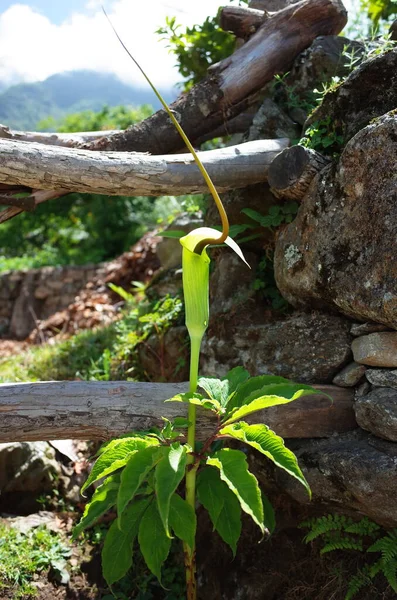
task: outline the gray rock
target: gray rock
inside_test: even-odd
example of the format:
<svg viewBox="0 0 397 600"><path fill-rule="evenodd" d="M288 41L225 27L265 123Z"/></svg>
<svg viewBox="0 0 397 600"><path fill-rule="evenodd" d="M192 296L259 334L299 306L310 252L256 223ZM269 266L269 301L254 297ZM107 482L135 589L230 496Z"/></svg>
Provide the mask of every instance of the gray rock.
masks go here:
<svg viewBox="0 0 397 600"><path fill-rule="evenodd" d="M381 324L368 322L366 323L357 323L353 324L350 331L353 336L357 337L377 332L386 331L389 329Z"/></svg>
<svg viewBox="0 0 397 600"><path fill-rule="evenodd" d="M300 137L301 133L301 128L274 102L269 98L265 98L254 118L245 141L249 141L261 139L269 139L286 138L295 139Z"/></svg>
<svg viewBox="0 0 397 600"><path fill-rule="evenodd" d="M340 372L334 377L333 382L336 385L343 387L354 387L360 380L364 376L366 369L366 367L355 362L353 362L348 365Z"/></svg>
<svg viewBox="0 0 397 600"><path fill-rule="evenodd" d="M223 375L232 367L242 365L250 371L251 375L271 373L283 376L300 382L323 383L330 383L338 371L351 359L349 322L341 317L314 312L310 314L300 313L287 316L277 321L272 320L268 323L260 322L235 325L234 320L222 320L217 315L204 342L202 360L202 373L209 375ZM245 318L254 317L254 303Z"/></svg>
<svg viewBox="0 0 397 600"><path fill-rule="evenodd" d="M372 388L371 384L367 381L363 381L355 390L355 399L360 398L364 396L369 393Z"/></svg>
<svg viewBox="0 0 397 600"><path fill-rule="evenodd" d="M355 339L352 344L352 348L354 360L358 363L370 366L389 367L397 367L397 332L381 332L367 335Z"/></svg>
<svg viewBox="0 0 397 600"><path fill-rule="evenodd" d="M397 370L381 369L367 369L366 373L366 377L370 383L377 386L394 388L397 389Z"/></svg>
<svg viewBox="0 0 397 600"><path fill-rule="evenodd" d="M274 263L277 286L285 298L293 305L305 309L326 308L341 312L357 320L373 321L397 329L397 262L394 258L397 254L397 189L395 175L397 152L397 114L389 113L358 133L347 145L337 166L325 167L313 181L301 205L296 219L281 231L277 238Z"/></svg>
<svg viewBox="0 0 397 600"><path fill-rule="evenodd" d="M355 432L319 441L299 441L293 449L297 456L300 464L312 490L313 498L311 503L304 488L293 478L277 469L276 479L285 491L300 503L308 505L322 504L321 510L331 510L337 507L343 510L353 509L387 527L397 527L397 445L374 437L360 430Z"/></svg>
<svg viewBox="0 0 397 600"><path fill-rule="evenodd" d="M164 237L161 242L157 245L156 252L161 264L164 269L169 269L179 267L181 266L182 256L182 247L178 239ZM183 213L174 220L171 225L166 228L165 231L176 230L185 232L186 234L198 227L202 227L204 223L200 216Z"/></svg>
<svg viewBox="0 0 397 600"><path fill-rule="evenodd" d="M321 104L310 116L305 127L317 121L328 120L332 125L333 131L343 137L345 142L349 140L376 118L396 108L397 104L397 49L395 48L388 52L380 54L364 62L355 69L344 82L331 93L325 95ZM376 170L380 169L382 176L385 172L371 155L367 159L371 160L370 176ZM357 176L353 181L362 181ZM363 90L367 91L363 97Z"/></svg>
<svg viewBox="0 0 397 600"><path fill-rule="evenodd" d="M363 397L356 400L354 407L357 421L361 428L366 430L381 438L396 442L397 440L397 390L390 388L373 388L372 391Z"/></svg>
<svg viewBox="0 0 397 600"><path fill-rule="evenodd" d="M21 443L12 443L0 444L0 493L1 495L13 492L33 493L38 494L53 489L54 485L54 476L60 474L60 468L55 458L55 450L46 442L25 442Z"/></svg>

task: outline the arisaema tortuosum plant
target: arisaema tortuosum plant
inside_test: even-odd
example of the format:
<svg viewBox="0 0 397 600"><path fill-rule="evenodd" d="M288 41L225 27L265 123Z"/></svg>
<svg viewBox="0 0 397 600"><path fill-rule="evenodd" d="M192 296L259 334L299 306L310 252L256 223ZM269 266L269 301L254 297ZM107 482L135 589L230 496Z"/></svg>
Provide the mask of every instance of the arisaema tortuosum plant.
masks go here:
<svg viewBox="0 0 397 600"><path fill-rule="evenodd" d="M110 509L116 506L117 518L109 528L102 552L103 574L110 587L125 575L133 563L133 549L137 543L149 569L161 581L161 568L169 553L173 537L180 538L184 547L187 600L196 600L196 510L198 501L208 512L214 528L235 555L241 530L241 512L248 514L258 526L261 537L270 534L274 527L274 513L270 503L261 492L256 477L249 471L245 452L226 447L225 440L234 439L254 448L298 480L310 493L310 489L294 455L284 444L283 439L262 423L249 424L243 418L266 408L291 402L302 396L319 392L308 385L295 384L282 377L270 375L251 377L243 367L235 367L223 379L198 377L201 342L209 322L209 256L206 250L212 245L226 244L245 261L239 246L230 238L228 218L214 185L186 135L165 101L115 32L121 43L152 88L192 154L207 184L219 211L223 231L205 227L196 229L181 239L184 296L187 328L189 333L191 354L189 391L167 400L188 404L188 416L165 421L162 429L136 433L109 442L102 448L82 491L98 480L102 480L85 509L82 519L75 529L74 536L93 524L97 518ZM196 406L215 415L211 432L200 446L196 441ZM185 479L185 494L181 493Z"/></svg>

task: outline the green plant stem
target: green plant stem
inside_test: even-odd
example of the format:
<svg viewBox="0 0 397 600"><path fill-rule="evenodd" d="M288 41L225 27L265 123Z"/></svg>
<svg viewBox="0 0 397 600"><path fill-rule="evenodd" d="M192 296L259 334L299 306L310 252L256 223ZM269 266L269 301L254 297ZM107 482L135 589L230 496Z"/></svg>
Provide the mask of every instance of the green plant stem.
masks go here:
<svg viewBox="0 0 397 600"><path fill-rule="evenodd" d="M186 582L187 600L196 600L196 552L195 543L192 549L186 544L184 544L184 549L186 576ZM195 336L191 334L190 339L191 350L190 361L189 391L194 394L197 390L200 348L203 334ZM196 487L196 477L198 464L195 460L195 456L191 453L187 458L186 481L186 500L192 507L195 511ZM188 419L189 423L187 437L187 442L194 452L195 447L196 425L196 406L189 403L188 412Z"/></svg>

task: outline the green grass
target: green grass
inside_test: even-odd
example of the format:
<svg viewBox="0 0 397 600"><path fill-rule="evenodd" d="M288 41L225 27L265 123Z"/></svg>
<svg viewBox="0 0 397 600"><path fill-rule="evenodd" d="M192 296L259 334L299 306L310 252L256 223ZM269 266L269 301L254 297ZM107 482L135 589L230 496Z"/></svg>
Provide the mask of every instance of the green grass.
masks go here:
<svg viewBox="0 0 397 600"><path fill-rule="evenodd" d="M0 522L0 591L12 590L14 600L30 598L36 596L36 589L31 583L34 575L41 572L51 570L52 574L59 582L67 583L69 576L66 569L67 563L66 559L70 556L71 552L58 535L51 532L44 527L33 529L26 534L21 533Z"/></svg>

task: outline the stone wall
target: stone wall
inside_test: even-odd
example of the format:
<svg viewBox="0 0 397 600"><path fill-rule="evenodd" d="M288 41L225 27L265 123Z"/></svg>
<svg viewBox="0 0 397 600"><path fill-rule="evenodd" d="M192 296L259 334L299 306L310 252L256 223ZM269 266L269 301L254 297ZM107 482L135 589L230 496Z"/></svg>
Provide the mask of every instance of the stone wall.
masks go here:
<svg viewBox="0 0 397 600"><path fill-rule="evenodd" d="M36 325L37 320L45 319L56 312L67 307L74 299L77 293L90 281L94 279L101 267L93 265L61 267L46 267L39 269L15 271L10 271L0 274L0 336L9 336L19 339L25 339Z"/></svg>

